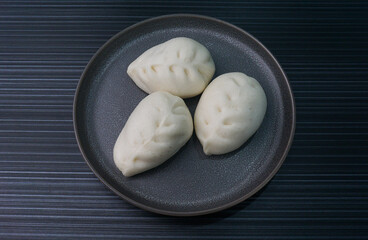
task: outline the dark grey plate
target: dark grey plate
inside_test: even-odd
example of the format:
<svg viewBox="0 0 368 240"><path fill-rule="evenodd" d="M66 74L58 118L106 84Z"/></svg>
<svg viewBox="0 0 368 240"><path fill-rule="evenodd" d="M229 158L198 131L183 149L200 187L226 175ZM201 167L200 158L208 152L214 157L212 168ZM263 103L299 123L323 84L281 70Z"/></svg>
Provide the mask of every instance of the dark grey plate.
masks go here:
<svg viewBox="0 0 368 240"><path fill-rule="evenodd" d="M99 179L115 193L136 206L156 213L180 216L190 216L210 213L230 207L248 198L265 185L279 169L291 145L295 127L295 108L291 90L286 77L277 61L265 47L253 37L239 28L222 21L208 17L193 15L169 15L147 20L129 27L113 37L96 53L87 66L81 78L76 93L74 105L74 124L76 136L80 149L87 163ZM192 38L207 47L212 54L216 67L215 77L223 73L239 71L255 78L261 83L267 95L268 105L266 116L261 126L255 135L239 149L226 155L208 157L203 153L201 145L194 134L190 140L177 154L159 167L130 178L125 178L115 166L113 160L113 146L129 115L146 94L140 90L128 76L126 70L129 64L147 49L172 38L181 36ZM193 115L199 97L185 100Z"/></svg>

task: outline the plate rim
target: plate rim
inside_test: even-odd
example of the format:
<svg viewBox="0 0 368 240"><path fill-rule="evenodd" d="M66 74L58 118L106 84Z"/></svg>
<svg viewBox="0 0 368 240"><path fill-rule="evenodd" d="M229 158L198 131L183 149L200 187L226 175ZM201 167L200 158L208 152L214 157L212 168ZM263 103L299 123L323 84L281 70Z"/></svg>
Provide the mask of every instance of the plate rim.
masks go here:
<svg viewBox="0 0 368 240"><path fill-rule="evenodd" d="M186 217L209 214L224 210L234 206L244 201L252 196L266 185L276 174L284 162L292 144L295 132L296 124L296 112L294 96L288 79L280 64L268 49L258 40L253 36L241 28L222 20L212 17L196 14L184 14L181 13L177 14L170 14L149 18L134 24L124 29L113 36L100 47L92 57L84 69L78 82L74 96L73 103L73 124L74 132L78 147L86 163L99 180L113 192L120 197L129 203L144 210L162 215ZM280 160L276 166L267 177L250 192L235 200L219 206L203 210L191 211L187 212L179 211L165 210L151 207L136 201L121 193L111 185L102 177L100 175L90 162L83 149L78 132L77 115L77 101L82 83L88 70L97 57L101 54L108 45L116 39L130 30L140 26L154 21L172 17L176 18L178 17L195 18L209 21L213 21L227 26L236 30L250 38L258 44L266 53L276 65L276 66L285 80L287 90L290 94L291 114L292 118L291 131L286 147L281 156Z"/></svg>

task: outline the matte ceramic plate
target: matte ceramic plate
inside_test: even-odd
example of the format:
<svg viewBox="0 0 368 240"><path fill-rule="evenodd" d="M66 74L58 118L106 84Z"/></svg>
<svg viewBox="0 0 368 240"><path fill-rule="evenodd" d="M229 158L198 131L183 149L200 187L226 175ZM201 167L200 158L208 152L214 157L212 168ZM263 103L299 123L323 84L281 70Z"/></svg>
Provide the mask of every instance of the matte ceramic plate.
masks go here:
<svg viewBox="0 0 368 240"><path fill-rule="evenodd" d="M87 163L99 179L115 193L134 205L153 212L170 215L183 216L190 216L210 213L230 207L248 198L264 186L279 169L286 156L292 141L295 125L295 108L291 90L286 77L277 61L261 43L244 31L228 23L208 17L193 15L168 15L147 20L134 25L117 34L98 50L87 66L80 80L76 93L74 105L74 124L76 136L80 149ZM126 72L128 65L146 50L173 37L189 37L199 42L208 48L214 60L216 67L215 77L228 72L242 72L257 79L265 90L268 103L267 111L262 125L253 137L236 151L223 155L209 157L204 154L200 143L194 134L187 144L174 156L159 167L126 179L116 167L113 160L113 146L126 121L135 107L147 94L140 90L129 77ZM184 100L193 115L199 97Z"/></svg>

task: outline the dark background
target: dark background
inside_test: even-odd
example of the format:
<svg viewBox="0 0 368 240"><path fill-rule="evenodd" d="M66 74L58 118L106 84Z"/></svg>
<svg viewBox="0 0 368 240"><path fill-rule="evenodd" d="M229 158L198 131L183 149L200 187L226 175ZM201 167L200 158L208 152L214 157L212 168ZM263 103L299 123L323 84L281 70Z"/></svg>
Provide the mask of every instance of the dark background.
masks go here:
<svg viewBox="0 0 368 240"><path fill-rule="evenodd" d="M363 1L194 1L28 1L0 1L0 239L32 240L67 239L229 239L361 239L368 239L368 78L368 3ZM116 33L132 24L151 17L173 13L195 13L215 17L239 26L259 39L277 58L287 73L294 92L297 110L297 126L293 146L283 166L270 183L260 192L250 199L228 210L211 215L191 218L166 217L143 211L125 202L111 192L95 177L82 158L74 137L72 121L72 103L78 80L86 64L99 47Z"/></svg>

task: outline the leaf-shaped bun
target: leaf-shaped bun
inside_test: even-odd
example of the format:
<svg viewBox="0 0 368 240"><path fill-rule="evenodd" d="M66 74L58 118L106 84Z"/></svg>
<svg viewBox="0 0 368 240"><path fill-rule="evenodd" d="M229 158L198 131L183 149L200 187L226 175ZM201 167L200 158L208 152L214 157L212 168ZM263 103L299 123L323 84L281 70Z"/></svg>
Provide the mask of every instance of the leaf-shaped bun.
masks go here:
<svg viewBox="0 0 368 240"><path fill-rule="evenodd" d="M236 72L221 75L211 82L202 95L195 112L194 121L196 134L202 144L204 152L208 155L217 154L222 154L230 152L238 148L244 143L257 131L263 120L266 111L267 103L266 95L258 81L242 73Z"/></svg>
<svg viewBox="0 0 368 240"><path fill-rule="evenodd" d="M193 130L193 124L191 115L183 100L166 92L155 92L144 98L136 107L128 119L114 146L114 161L116 165L122 172L127 177L137 174L155 167L161 164L172 156L188 141L192 134Z"/></svg>
<svg viewBox="0 0 368 240"><path fill-rule="evenodd" d="M208 84L212 77L215 71L215 66L212 58L208 50L201 44L189 38L181 37L175 38L168 41L150 48L129 65L127 72L139 88L148 93L159 91L166 91L174 95L184 98L196 96L202 92Z"/></svg>

